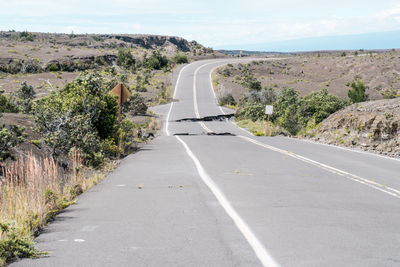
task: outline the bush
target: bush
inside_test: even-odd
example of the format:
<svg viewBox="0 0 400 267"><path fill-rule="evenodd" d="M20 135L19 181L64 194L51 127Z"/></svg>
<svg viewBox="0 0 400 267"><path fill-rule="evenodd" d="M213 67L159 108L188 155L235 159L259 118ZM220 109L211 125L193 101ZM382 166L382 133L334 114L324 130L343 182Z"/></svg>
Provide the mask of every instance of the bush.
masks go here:
<svg viewBox="0 0 400 267"><path fill-rule="evenodd" d="M236 105L236 102L234 98L231 93L229 93L227 94L222 96L218 98L218 101L219 105L223 106L225 105L229 105L233 106Z"/></svg>
<svg viewBox="0 0 400 267"><path fill-rule="evenodd" d="M44 136L44 141L51 147L53 155L59 154L59 152L68 153L74 147L81 149L89 165L97 165L101 162L103 153L102 148L102 142L111 138L116 144L117 134L117 126L118 108L116 99L109 94L110 87L106 80L96 72L84 72L78 76L75 80L65 85L63 89L38 100L34 104L33 109L35 116L35 121L36 127Z"/></svg>
<svg viewBox="0 0 400 267"><path fill-rule="evenodd" d="M1 222L0 225L0 235L2 236L2 240L0 242L0 264L1 266L15 258L20 258L33 257L37 255L37 252L34 246L34 243L31 237L26 234L23 230L19 230L12 225L7 223Z"/></svg>
<svg viewBox="0 0 400 267"><path fill-rule="evenodd" d="M381 96L382 94L383 99L391 99L399 97L400 95L398 92L398 90L392 88L390 89L385 89L380 92Z"/></svg>
<svg viewBox="0 0 400 267"><path fill-rule="evenodd" d="M146 104L145 99L138 93L133 93L123 105L123 111L132 115L142 115L146 114L148 107Z"/></svg>
<svg viewBox="0 0 400 267"><path fill-rule="evenodd" d="M157 50L153 51L150 57L145 56L143 59L143 63L147 68L160 70L161 69L167 66L168 66L168 60L166 56L160 55L162 54L158 51Z"/></svg>
<svg viewBox="0 0 400 267"><path fill-rule="evenodd" d="M262 120L266 119L265 111L265 107L263 104L259 103L248 103L244 108L240 109L240 111L235 115L238 117L242 119L250 119L253 121Z"/></svg>
<svg viewBox="0 0 400 267"><path fill-rule="evenodd" d="M136 127L134 123L128 119L125 119L121 121L121 123L119 131L120 144L121 152L125 153L129 153L131 149L134 142L135 135L134 130L135 132Z"/></svg>
<svg viewBox="0 0 400 267"><path fill-rule="evenodd" d="M136 61L132 54L130 50L125 48L118 49L117 62L118 65L127 69L130 69L135 66Z"/></svg>
<svg viewBox="0 0 400 267"><path fill-rule="evenodd" d="M25 31L19 33L19 38L23 41L34 41L35 36L32 33Z"/></svg>
<svg viewBox="0 0 400 267"><path fill-rule="evenodd" d="M300 97L298 92L291 88L285 88L273 104L274 108L274 112L271 117L272 121L286 130L292 135L296 135L301 130L309 125L316 125L321 122L331 114L345 107L349 102L341 98L335 96L331 94L325 89ZM254 121L259 118L256 116L254 117L248 117ZM259 107L261 116L261 107L264 107L264 104ZM261 103L260 101L255 103Z"/></svg>
<svg viewBox="0 0 400 267"><path fill-rule="evenodd" d="M60 65L56 63L52 63L48 65L45 68L46 71L51 72L56 72L61 70L60 67Z"/></svg>
<svg viewBox="0 0 400 267"><path fill-rule="evenodd" d="M330 115L343 108L349 104L346 100L333 95L329 93L327 89L322 89L322 90L314 92L308 95L301 97L299 101L298 111L297 111L301 127L305 127L312 120L314 124L318 124L328 117Z"/></svg>
<svg viewBox="0 0 400 267"><path fill-rule="evenodd" d="M13 154L12 151L15 146L23 142L25 129L24 127L16 126L10 126L9 129L4 125L0 127L0 162L9 158L13 158Z"/></svg>
<svg viewBox="0 0 400 267"><path fill-rule="evenodd" d="M299 93L292 88L284 88L283 90L277 99L277 101L273 104L274 108L274 111L272 115L272 120L275 120L283 116L287 113L286 111L289 107L293 106L297 107L299 99Z"/></svg>
<svg viewBox="0 0 400 267"><path fill-rule="evenodd" d="M181 53L177 54L173 57L172 61L176 64L183 64L188 63L188 59L186 55L184 54L179 54Z"/></svg>
<svg viewBox="0 0 400 267"><path fill-rule="evenodd" d="M30 113L32 108L32 101L34 98L36 93L35 92L32 86L28 85L27 85L26 81L22 82L20 87L18 91L16 93L18 100L17 100L19 107L20 111L24 113Z"/></svg>
<svg viewBox="0 0 400 267"><path fill-rule="evenodd" d="M0 92L0 113L17 113L18 111L18 107L13 103L15 102L14 99Z"/></svg>
<svg viewBox="0 0 400 267"><path fill-rule="evenodd" d="M361 79L357 78L357 80L352 82L350 85L351 89L350 88L348 92L348 96L354 104L355 103L366 101L368 100L368 96L365 92L367 88Z"/></svg>

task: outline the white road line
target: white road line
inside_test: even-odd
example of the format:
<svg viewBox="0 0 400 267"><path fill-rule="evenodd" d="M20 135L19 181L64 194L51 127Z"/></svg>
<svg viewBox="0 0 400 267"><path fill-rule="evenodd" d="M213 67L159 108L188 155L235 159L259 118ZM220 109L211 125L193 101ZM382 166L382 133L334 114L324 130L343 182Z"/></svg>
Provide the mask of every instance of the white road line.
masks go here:
<svg viewBox="0 0 400 267"><path fill-rule="evenodd" d="M166 124L165 131L167 136L170 136L169 129L169 122L170 116L174 102L172 100L170 107L166 120ZM180 71L178 75L174 90L173 99L175 99L177 91L177 90L179 83L182 72L185 68L189 66L189 64L185 66L180 70Z"/></svg>
<svg viewBox="0 0 400 267"><path fill-rule="evenodd" d="M229 202L226 197L209 175L208 175L197 158L193 153L185 142L178 136L175 137L181 142L190 158L192 159L201 178L214 195L220 204L233 221L250 245L261 262L265 267L275 267L279 266L278 264L272 257L254 234L250 228L244 220L240 216L232 206Z"/></svg>
<svg viewBox="0 0 400 267"><path fill-rule="evenodd" d="M193 101L196 118L200 118L199 109L198 111L197 94L197 84L196 86L197 80L197 75L199 70L204 67L213 64L215 64L215 62L210 62L212 63L205 64L200 66L196 69L194 73L193 84ZM199 123L203 129L204 129L209 133L213 132L206 126L204 122L199 122Z"/></svg>
<svg viewBox="0 0 400 267"><path fill-rule="evenodd" d="M339 169L330 166L316 161L302 156L286 150L281 149L262 143L251 138L239 135L238 137L257 145L271 150L297 159L315 166L330 172L341 176L370 187L390 195L397 198L400 198L400 191L396 189L392 188L368 179L361 177Z"/></svg>
<svg viewBox="0 0 400 267"><path fill-rule="evenodd" d="M358 150L345 147L342 147L337 145L321 143L316 141L304 139L287 137L285 138L297 140L303 142L305 142L318 145L332 147L338 149L344 150L357 153L362 154L373 156L381 158L400 162L400 159L374 153L366 151Z"/></svg>

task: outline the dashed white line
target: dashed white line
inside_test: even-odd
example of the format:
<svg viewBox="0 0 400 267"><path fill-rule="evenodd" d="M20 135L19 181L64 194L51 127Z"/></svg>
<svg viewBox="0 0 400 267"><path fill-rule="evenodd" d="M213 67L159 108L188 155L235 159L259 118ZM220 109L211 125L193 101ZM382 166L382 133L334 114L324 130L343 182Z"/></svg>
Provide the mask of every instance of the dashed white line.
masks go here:
<svg viewBox="0 0 400 267"><path fill-rule="evenodd" d="M169 122L170 116L174 102L171 102L170 108L167 116L166 121L165 131L167 136L170 136L169 129ZM179 71L179 72L175 86L174 90L173 99L177 98L176 97L177 90L179 83L182 72L185 68L189 66L189 64L185 66Z"/></svg>
<svg viewBox="0 0 400 267"><path fill-rule="evenodd" d="M208 175L197 158L193 153L188 146L180 137L176 136L179 142L181 142L190 158L192 159L201 178L206 185L214 195L220 204L233 221L250 245L254 251L258 258L265 267L275 267L279 266L255 235L247 224L240 216L232 206L229 202L226 197L209 175Z"/></svg>

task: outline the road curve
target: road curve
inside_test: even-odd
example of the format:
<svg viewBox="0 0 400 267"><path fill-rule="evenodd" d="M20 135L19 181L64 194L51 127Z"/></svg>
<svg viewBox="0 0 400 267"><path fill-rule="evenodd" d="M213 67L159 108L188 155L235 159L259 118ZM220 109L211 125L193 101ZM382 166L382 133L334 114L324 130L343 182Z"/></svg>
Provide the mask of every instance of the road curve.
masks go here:
<svg viewBox="0 0 400 267"><path fill-rule="evenodd" d="M217 105L210 80L210 73L215 67L234 61L224 59L195 62L180 68L174 93L175 103L154 109L166 119L162 134L140 152L127 157L116 171L103 182L80 197L77 205L72 206L59 216L37 240L39 248L50 252L49 257L33 260L20 260L11 266L398 266L400 262L400 161L372 154L282 137L254 137L227 120L215 121L201 120L205 117L221 115L232 112ZM222 133L230 135L214 135Z"/></svg>

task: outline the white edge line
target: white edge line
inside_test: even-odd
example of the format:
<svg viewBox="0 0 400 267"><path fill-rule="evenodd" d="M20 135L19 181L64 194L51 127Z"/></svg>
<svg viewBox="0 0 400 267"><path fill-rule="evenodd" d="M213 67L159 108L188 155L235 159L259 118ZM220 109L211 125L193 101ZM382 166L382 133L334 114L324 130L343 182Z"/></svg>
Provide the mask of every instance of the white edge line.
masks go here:
<svg viewBox="0 0 400 267"><path fill-rule="evenodd" d="M286 138L300 141L314 144L324 146L335 148L352 152L368 155L377 157L390 160L399 161L400 163L400 159L388 156L382 155L376 153L365 151L355 149L346 147L344 147L332 144L328 144L312 140L298 138L284 137Z"/></svg>
<svg viewBox="0 0 400 267"><path fill-rule="evenodd" d="M206 172L197 158L193 153L185 142L179 137L175 136L178 140L184 147L187 153L194 163L199 174L202 180L212 192L220 204L233 221L250 245L258 258L265 267L278 267L278 264L272 257L254 234L250 228L231 205L223 193L212 179Z"/></svg>
<svg viewBox="0 0 400 267"><path fill-rule="evenodd" d="M239 135L238 137L248 141L257 145L271 150L280 153L297 159L310 164L321 168L332 173L334 173L352 180L354 181L368 186L385 193L397 198L400 198L400 191L398 190L381 184L359 176L350 173L330 166L316 161L288 151L281 149L262 143L251 138Z"/></svg>
<svg viewBox="0 0 400 267"><path fill-rule="evenodd" d="M170 136L169 129L169 120L172 109L174 103L172 100L169 111L167 115L166 122L165 131L167 136ZM175 84L173 96L173 100L174 100L176 96L177 90L181 75L183 70L191 64L189 64L181 68L181 70L179 72L176 83Z"/></svg>

